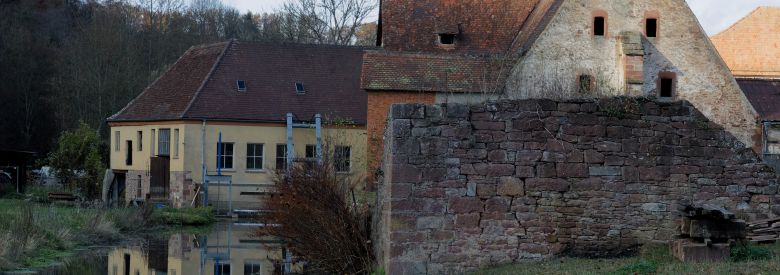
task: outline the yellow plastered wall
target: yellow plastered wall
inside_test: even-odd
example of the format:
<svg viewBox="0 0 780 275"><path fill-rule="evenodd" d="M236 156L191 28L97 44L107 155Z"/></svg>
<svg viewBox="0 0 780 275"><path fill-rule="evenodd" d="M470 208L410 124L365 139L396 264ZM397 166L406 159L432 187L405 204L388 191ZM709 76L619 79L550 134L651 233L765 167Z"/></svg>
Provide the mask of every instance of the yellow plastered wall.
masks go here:
<svg viewBox="0 0 780 275"><path fill-rule="evenodd" d="M184 149L185 141L185 128L186 124L182 123L170 124L172 123L157 123L159 124L135 125L116 125L111 127L110 168L116 170L129 170L148 171L151 157L157 156L159 133L159 129L170 129L170 137L171 141L170 150L170 171L184 171L186 153ZM128 150L132 151L132 165L126 165L126 155ZM133 148L127 148L127 141L131 141ZM176 132L177 128L179 132L178 143L176 140ZM154 138L151 131L154 130ZM141 135L139 140L139 131ZM176 151L178 148L178 155Z"/></svg>
<svg viewBox="0 0 780 275"><path fill-rule="evenodd" d="M234 184L271 184L273 179L273 172L276 168L276 144L286 144L287 140L286 128L284 124L273 125L269 124L264 125L233 124L212 122L206 124L205 131L206 135L205 150L206 155L205 162L209 176L217 173L217 159L216 161L218 139L221 131L223 143L232 143L234 151L233 160L233 169L222 169L223 175L231 175ZM323 141L330 144L351 146L351 160L352 164L351 175L358 176L364 176L366 169L366 132L364 128L343 127L345 128L326 128L322 130ZM187 171L193 171L192 175L194 182L201 182L201 139L203 126L190 124L186 128L187 141L185 145L188 158L185 163ZM314 129L294 129L293 134L295 157L304 157L306 144L316 144L316 135ZM263 144L263 170L247 170L247 144ZM197 142L190 142L193 138Z"/></svg>
<svg viewBox="0 0 780 275"><path fill-rule="evenodd" d="M219 135L221 131L223 143L234 143L233 169L224 169L222 174L232 176L233 184L271 184L276 167L276 145L287 143L286 128L284 124L234 123L206 122L205 129L201 122L191 122L159 122L115 124L111 126L111 150L110 168L116 170L129 170L148 171L151 157L155 156L158 149L159 129L171 129L171 171L190 171L194 182L202 182L201 169L202 150L205 149L205 164L209 175L216 174L217 162L216 158ZM351 175L358 177L366 176L366 131L364 127L341 126L323 128L322 132L323 142L332 146L351 146ZM304 157L306 144L316 144L315 129L293 129L295 157ZM264 145L264 153L263 170L247 170L247 147L248 143ZM131 141L134 148L130 148L133 155L132 165L126 165L127 140ZM178 144L178 157L176 151L175 129L179 129ZM141 143L141 150L138 150L138 131L142 132ZM201 144L204 131L205 131L205 148ZM152 130L155 132L153 141Z"/></svg>

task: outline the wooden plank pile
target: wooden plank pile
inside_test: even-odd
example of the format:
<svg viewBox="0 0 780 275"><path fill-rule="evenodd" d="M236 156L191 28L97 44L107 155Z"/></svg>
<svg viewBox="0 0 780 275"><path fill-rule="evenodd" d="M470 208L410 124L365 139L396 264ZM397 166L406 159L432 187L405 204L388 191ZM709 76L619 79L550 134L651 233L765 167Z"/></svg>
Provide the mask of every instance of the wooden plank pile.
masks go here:
<svg viewBox="0 0 780 275"><path fill-rule="evenodd" d="M773 243L780 240L780 218L774 218L772 219L760 220L748 223L748 239L753 242L764 243Z"/></svg>
<svg viewBox="0 0 780 275"><path fill-rule="evenodd" d="M745 222L736 218L736 215L721 207L709 205L701 206L686 206L682 211L682 216L679 222L680 228L678 239L671 242L672 254L683 262L718 262L727 260L730 254L730 245L746 238L747 226Z"/></svg>

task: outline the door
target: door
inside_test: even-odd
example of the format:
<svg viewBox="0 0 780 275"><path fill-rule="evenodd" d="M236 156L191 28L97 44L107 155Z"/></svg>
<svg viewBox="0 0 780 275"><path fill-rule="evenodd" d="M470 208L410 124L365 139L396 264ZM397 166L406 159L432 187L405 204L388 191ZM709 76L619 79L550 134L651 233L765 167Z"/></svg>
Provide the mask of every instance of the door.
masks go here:
<svg viewBox="0 0 780 275"><path fill-rule="evenodd" d="M168 199L170 176L170 159L167 157L151 157L151 165L150 192L150 197L153 199Z"/></svg>

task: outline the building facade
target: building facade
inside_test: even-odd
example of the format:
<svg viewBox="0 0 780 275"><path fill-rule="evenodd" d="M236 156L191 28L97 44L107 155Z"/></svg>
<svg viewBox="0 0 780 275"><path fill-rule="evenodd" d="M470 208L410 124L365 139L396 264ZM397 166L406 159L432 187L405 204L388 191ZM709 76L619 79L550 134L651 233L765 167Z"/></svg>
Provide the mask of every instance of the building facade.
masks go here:
<svg viewBox="0 0 780 275"><path fill-rule="evenodd" d="M416 95L420 103L470 103L503 98L513 99L550 98L558 99L621 96L652 96L662 100L688 100L711 120L725 127L749 148L756 143L758 134L756 113L684 0L615 1L597 0L458 1L440 0L412 1L384 0L382 5L379 40L382 50L367 52L364 58L362 85L368 92L369 109L379 108L381 112L369 116L369 125L381 125L388 115L384 105L409 102L411 94ZM369 127L368 134L371 159L378 159L383 149L373 141L381 139L384 127Z"/></svg>
<svg viewBox="0 0 780 275"><path fill-rule="evenodd" d="M780 169L780 59L780 8L772 7L760 7L727 29L712 37L712 41L729 67L744 93L758 113L761 126L761 132L760 139L756 141L754 148L763 155L765 161L773 165L776 169Z"/></svg>
<svg viewBox="0 0 780 275"><path fill-rule="evenodd" d="M221 175L231 177L228 182L222 178L208 184L208 203L220 209L262 209L262 198L272 194L273 178L293 161L312 161L323 154L334 157L336 171L345 176L360 178L365 176L365 140L366 95L358 88L363 48L302 45L277 45L231 41L191 49L168 71L119 113L108 119L111 130L111 168L116 176L115 189L124 196L124 202L153 200L167 202L176 207L187 207L201 204L205 178ZM318 116L321 128L316 129ZM317 154L318 143L322 154Z"/></svg>

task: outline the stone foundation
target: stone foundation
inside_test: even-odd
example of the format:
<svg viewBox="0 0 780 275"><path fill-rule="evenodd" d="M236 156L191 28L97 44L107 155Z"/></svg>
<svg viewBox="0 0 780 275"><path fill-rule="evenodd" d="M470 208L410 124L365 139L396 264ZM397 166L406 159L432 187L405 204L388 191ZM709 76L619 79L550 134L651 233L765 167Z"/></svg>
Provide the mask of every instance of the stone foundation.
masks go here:
<svg viewBox="0 0 780 275"><path fill-rule="evenodd" d="M693 204L711 204L725 207L747 221L778 215L778 178L772 169L761 163L755 154L735 137L707 119L688 102L659 103L643 99L626 98L558 102L547 100L504 101L474 106L451 104L429 106L417 104L393 105L385 139L384 180L380 185L375 244L380 261L389 274L458 273L486 266L541 259L562 254L601 256L620 253L649 241L669 241L676 235L681 206Z"/></svg>
<svg viewBox="0 0 780 275"><path fill-rule="evenodd" d="M191 172L171 171L170 174L169 201L172 206L177 208L190 207L195 194L195 188L191 176ZM148 171L133 170L126 172L126 181L125 202L128 203L134 200L141 201L145 201L150 191L150 176Z"/></svg>

